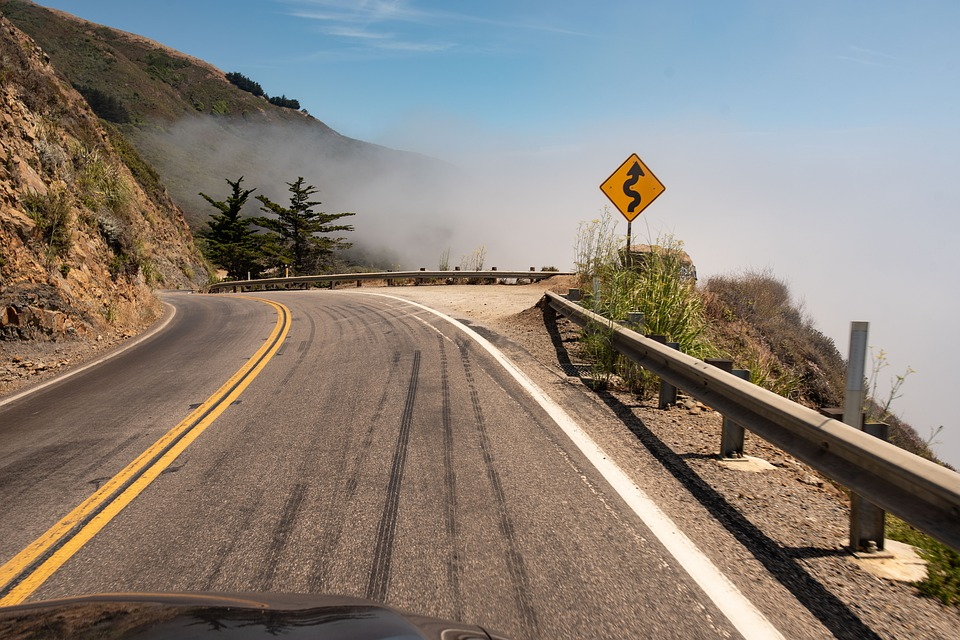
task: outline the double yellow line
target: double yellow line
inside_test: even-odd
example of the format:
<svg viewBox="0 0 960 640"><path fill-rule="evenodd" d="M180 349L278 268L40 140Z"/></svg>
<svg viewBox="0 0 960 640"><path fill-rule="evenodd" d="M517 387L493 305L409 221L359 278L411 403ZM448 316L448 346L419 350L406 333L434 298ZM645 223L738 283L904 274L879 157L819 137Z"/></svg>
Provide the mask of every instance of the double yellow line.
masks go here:
<svg viewBox="0 0 960 640"><path fill-rule="evenodd" d="M289 308L269 300L255 298L277 309L278 317L274 330L254 356L207 400L65 517L0 568L0 607L22 603L71 557L98 533L174 461L247 387L282 346L291 325Z"/></svg>

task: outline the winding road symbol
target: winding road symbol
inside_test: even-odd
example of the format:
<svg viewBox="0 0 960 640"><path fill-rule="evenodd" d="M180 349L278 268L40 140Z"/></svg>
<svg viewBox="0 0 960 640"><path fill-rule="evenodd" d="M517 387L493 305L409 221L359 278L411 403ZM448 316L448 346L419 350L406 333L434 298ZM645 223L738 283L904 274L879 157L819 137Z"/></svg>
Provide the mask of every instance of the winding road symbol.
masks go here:
<svg viewBox="0 0 960 640"><path fill-rule="evenodd" d="M632 188L639 180L639 178L645 175L639 163L635 162L627 174L630 178L623 185L623 193L632 199L628 207L628 212L633 213L637 206L641 203L642 199L641 194Z"/></svg>
<svg viewBox="0 0 960 640"><path fill-rule="evenodd" d="M599 187L630 223L665 190L664 186L635 153L633 154Z"/></svg>

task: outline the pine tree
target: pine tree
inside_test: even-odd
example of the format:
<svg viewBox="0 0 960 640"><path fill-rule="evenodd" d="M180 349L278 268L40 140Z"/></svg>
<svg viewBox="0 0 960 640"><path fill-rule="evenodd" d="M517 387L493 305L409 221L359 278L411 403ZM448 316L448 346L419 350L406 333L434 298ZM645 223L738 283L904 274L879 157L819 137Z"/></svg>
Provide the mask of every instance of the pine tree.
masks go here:
<svg viewBox="0 0 960 640"><path fill-rule="evenodd" d="M289 207L284 207L261 195L255 197L264 205L260 209L277 217L258 217L253 222L275 234L275 242L280 248L280 259L291 266L295 275L318 273L329 263L334 251L352 246L345 238L318 236L341 231L353 231L353 225L334 225L329 223L355 213L342 213L330 214L313 210L322 202L309 200L310 196L318 191L313 185L304 185L304 178L299 177L295 183L287 183L291 194Z"/></svg>
<svg viewBox="0 0 960 640"><path fill-rule="evenodd" d="M233 190L225 201L218 201L203 193L198 194L222 213L211 215L211 219L208 223L210 229L199 233L204 240L203 246L205 255L217 266L227 270L229 279L245 279L249 273L252 277L258 277L263 269L262 256L264 245L264 238L251 229L252 220L241 217L241 210L248 198L257 189L242 189L241 184L244 178L242 176L236 181L226 180Z"/></svg>

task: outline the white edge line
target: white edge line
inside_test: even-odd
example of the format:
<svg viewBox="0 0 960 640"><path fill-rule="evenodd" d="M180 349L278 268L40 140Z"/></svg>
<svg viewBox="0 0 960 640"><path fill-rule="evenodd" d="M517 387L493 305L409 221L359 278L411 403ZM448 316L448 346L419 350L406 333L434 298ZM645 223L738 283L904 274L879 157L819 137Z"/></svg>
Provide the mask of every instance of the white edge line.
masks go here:
<svg viewBox="0 0 960 640"><path fill-rule="evenodd" d="M354 295L374 295L404 302L433 313L458 328L477 342L535 399L587 458L727 618L747 640L776 639L785 638L772 624L677 526L623 471L566 412L490 342L466 325L443 313L421 304L392 295L362 292L348 292Z"/></svg>
<svg viewBox="0 0 960 640"><path fill-rule="evenodd" d="M57 375L49 380L16 393L0 400L0 407L32 394L52 385L57 384L92 367L96 366L121 354L151 337L166 327L176 314L176 307L166 302L162 302L168 311L163 320L135 338L87 363Z"/></svg>

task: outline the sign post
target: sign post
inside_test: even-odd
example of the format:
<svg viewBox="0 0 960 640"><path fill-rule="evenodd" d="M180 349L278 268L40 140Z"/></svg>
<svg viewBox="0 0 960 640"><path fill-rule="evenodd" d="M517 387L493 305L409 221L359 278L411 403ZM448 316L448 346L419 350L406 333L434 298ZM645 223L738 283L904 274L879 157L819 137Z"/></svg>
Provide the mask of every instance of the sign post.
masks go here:
<svg viewBox="0 0 960 640"><path fill-rule="evenodd" d="M630 249L632 241L632 221L661 194L665 191L665 187L647 167L636 154L632 154L608 179L601 184L600 188L627 220L627 242L626 253L628 266L631 259Z"/></svg>

